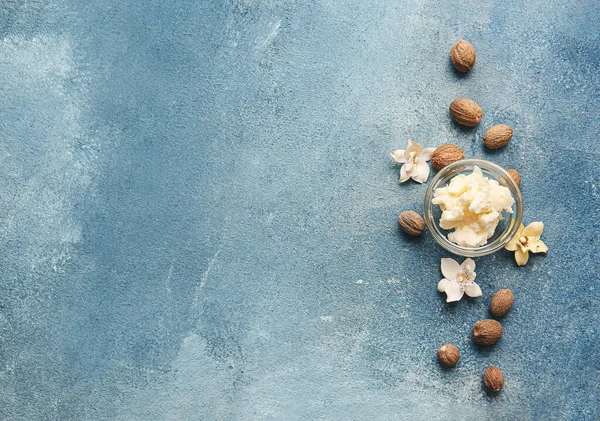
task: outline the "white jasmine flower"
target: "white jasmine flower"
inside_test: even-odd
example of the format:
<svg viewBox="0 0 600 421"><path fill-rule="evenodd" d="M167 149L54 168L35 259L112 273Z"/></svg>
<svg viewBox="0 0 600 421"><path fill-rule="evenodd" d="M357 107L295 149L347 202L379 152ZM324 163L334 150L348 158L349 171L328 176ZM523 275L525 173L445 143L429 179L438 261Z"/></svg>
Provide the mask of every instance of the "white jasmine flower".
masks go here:
<svg viewBox="0 0 600 421"><path fill-rule="evenodd" d="M447 297L446 302L452 302L459 301L465 293L471 297L478 297L482 295L481 289L474 281L476 277L475 268L475 263L471 258L467 258L460 266L454 259L448 258L441 258L441 271L445 278L440 281L437 287L438 291L446 293Z"/></svg>
<svg viewBox="0 0 600 421"><path fill-rule="evenodd" d="M429 165L427 164L436 148L429 148L423 149L421 145L409 139L407 150L398 149L390 153L392 157L397 163L403 163L399 183L402 183L406 181L410 178L419 183L425 182L428 178L430 171Z"/></svg>
<svg viewBox="0 0 600 421"><path fill-rule="evenodd" d="M548 248L540 239L543 232L544 226L542 222L534 222L525 227L522 223L516 235L509 241L505 247L507 250L515 252L515 259L518 266L523 266L528 262L529 256L529 252L535 253L548 252Z"/></svg>

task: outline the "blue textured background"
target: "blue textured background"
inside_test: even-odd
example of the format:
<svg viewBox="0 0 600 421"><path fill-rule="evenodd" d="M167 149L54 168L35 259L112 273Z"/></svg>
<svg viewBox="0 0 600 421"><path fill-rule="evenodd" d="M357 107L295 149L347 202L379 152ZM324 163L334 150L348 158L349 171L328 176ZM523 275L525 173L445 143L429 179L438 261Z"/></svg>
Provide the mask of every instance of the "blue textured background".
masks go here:
<svg viewBox="0 0 600 421"><path fill-rule="evenodd" d="M599 267L600 7L597 1L329 1L1 0L0 5L0 420L593 420L599 418ZM440 257L449 257L428 235L410 240L398 232L396 217L402 210L421 210L425 185L397 184L399 170L387 153L405 146L409 137L429 147L451 142L463 147L468 157L484 158L521 171L527 222L543 220L549 255L532 257L527 267L517 268L508 252L477 259L477 274L485 297L447 306L437 290ZM517 301L504 323L505 335L497 346L483 351L471 344L470 327L487 314L487 304L495 289L512 288ZM465 129L453 125L446 112L451 101L459 95L474 98L485 114L479 128ZM460 38L470 39L479 53L476 68L466 76L455 74L448 60L449 48ZM510 146L493 154L483 149L481 138L488 126L506 122L516 131ZM492 363L505 372L506 387L498 396L488 396L481 388L481 371ZM464 354L456 370L441 370L434 353L444 342L454 342Z"/></svg>

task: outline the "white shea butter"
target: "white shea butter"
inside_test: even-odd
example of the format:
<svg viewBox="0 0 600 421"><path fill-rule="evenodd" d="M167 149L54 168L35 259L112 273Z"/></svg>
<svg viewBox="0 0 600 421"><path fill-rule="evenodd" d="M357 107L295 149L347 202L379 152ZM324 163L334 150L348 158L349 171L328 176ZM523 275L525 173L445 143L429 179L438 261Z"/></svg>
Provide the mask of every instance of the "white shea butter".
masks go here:
<svg viewBox="0 0 600 421"><path fill-rule="evenodd" d="M502 219L502 210L512 213L512 206L515 202L508 188L500 185L497 181L484 176L479 167L475 166L472 173L467 175L461 174L452 178L447 186L435 189L432 203L440 206L442 213L440 220L440 227L447 230L455 230L448 234L448 239L461 246L472 247L477 247L485 245L488 239L492 237L498 224Z"/></svg>

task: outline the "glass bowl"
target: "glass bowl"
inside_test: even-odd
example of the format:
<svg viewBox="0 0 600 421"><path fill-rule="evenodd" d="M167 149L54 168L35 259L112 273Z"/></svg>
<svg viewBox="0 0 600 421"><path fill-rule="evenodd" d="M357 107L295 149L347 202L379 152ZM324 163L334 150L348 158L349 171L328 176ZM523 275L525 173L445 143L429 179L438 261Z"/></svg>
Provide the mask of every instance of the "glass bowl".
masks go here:
<svg viewBox="0 0 600 421"><path fill-rule="evenodd" d="M523 200L519 188L509 174L501 167L488 161L476 159L468 159L455 162L443 168L430 181L424 198L424 218L428 228L435 240L444 248L454 254L469 257L476 257L491 254L503 248L517 232L521 224L523 213ZM446 236L451 230L445 230L439 227L439 222L442 212L439 206L431 203L437 188L446 186L452 178L460 174L470 174L476 165L480 168L484 176L497 181L509 189L515 201L512 214L506 212L502 212L503 219L499 223L493 235L484 246L470 247L461 246L450 241Z"/></svg>

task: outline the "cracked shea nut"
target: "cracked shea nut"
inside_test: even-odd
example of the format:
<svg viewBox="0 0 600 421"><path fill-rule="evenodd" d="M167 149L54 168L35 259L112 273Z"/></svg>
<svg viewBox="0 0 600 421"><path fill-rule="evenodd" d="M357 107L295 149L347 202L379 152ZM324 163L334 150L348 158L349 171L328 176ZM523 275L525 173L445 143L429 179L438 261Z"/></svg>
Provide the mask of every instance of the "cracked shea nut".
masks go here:
<svg viewBox="0 0 600 421"><path fill-rule="evenodd" d="M483 377L483 381L484 385L489 391L494 393L499 392L503 388L504 384L504 379L502 371L498 368L493 366L489 366L484 372Z"/></svg>
<svg viewBox="0 0 600 421"><path fill-rule="evenodd" d="M455 346L451 344L446 344L438 349L437 354L439 362L444 366L450 368L456 366L456 365L460 358L460 353L459 349Z"/></svg>
<svg viewBox="0 0 600 421"><path fill-rule="evenodd" d="M514 300L514 295L510 289L503 289L496 292L493 296L490 302L489 307L490 313L495 317L504 317L510 310L513 304Z"/></svg>
<svg viewBox="0 0 600 421"><path fill-rule="evenodd" d="M405 211L398 217L398 221L401 228L405 233L412 236L416 236L421 235L424 231L425 224L423 219L418 213L411 211Z"/></svg>
<svg viewBox="0 0 600 421"><path fill-rule="evenodd" d="M518 186L520 186L521 182L521 177L517 170L513 169L508 169L507 171L508 173Z"/></svg>
<svg viewBox="0 0 600 421"><path fill-rule="evenodd" d="M437 148L436 148L432 155L431 160L432 165L438 170L440 170L446 166L456 161L464 159L465 156L463 150L458 146L451 144L445 144Z"/></svg>
<svg viewBox="0 0 600 421"><path fill-rule="evenodd" d="M481 107L478 104L471 100L466 98L457 98L450 104L450 112L455 122L462 125L470 127L475 126L479 123L482 118L483 114Z"/></svg>
<svg viewBox="0 0 600 421"><path fill-rule="evenodd" d="M485 319L477 322L472 329L472 332L475 343L479 345L493 345L499 341L503 334L503 330L502 326L498 321L491 319Z"/></svg>
<svg viewBox="0 0 600 421"><path fill-rule="evenodd" d="M452 48L450 54L450 58L453 65L457 71L462 72L467 72L471 70L475 64L476 60L476 53L475 49L472 44L465 40L459 40Z"/></svg>
<svg viewBox="0 0 600 421"><path fill-rule="evenodd" d="M485 146L491 149L497 149L502 147L506 145L512 138L513 133L511 128L504 124L501 124L490 127L484 135L483 142Z"/></svg>

